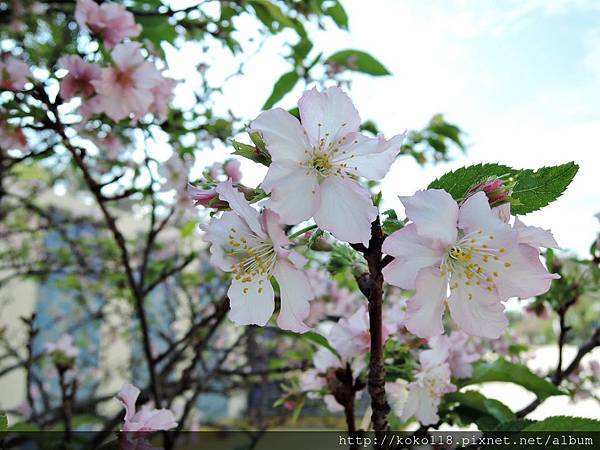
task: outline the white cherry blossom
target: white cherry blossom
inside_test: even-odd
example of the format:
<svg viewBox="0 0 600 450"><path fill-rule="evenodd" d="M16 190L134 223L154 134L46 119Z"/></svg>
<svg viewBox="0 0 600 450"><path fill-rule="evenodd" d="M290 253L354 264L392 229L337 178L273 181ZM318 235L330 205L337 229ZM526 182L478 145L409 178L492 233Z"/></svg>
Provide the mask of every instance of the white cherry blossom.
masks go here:
<svg viewBox="0 0 600 450"><path fill-rule="evenodd" d="M204 239L211 244L211 262L221 270L232 272L233 278L228 293L231 308L230 319L238 325L254 324L263 326L267 323L274 311L274 291L270 281L273 276L280 286L281 307L277 322L281 328L297 332L306 332L310 328L303 322L310 314L310 301L313 297L312 289L303 268L305 261L303 257L289 248L291 243L285 234L277 214L267 208L260 212L252 207L241 193L234 188L231 179L216 186L216 190L221 200L228 202L232 210L224 212L219 218L213 218L205 228L206 234Z"/></svg>
<svg viewBox="0 0 600 450"><path fill-rule="evenodd" d="M260 132L273 161L261 186L271 196L269 207L278 213L285 224L297 224L312 217L320 228L327 230L339 239L352 243L369 244L371 223L377 216L378 210L373 204L368 189L359 183L358 177L376 180L383 178L400 150L403 135L398 135L386 141L383 137L371 138L359 133L360 117L351 100L343 91L336 87L331 87L322 92L313 89L304 93L298 104L300 113L300 121L283 109L277 108L262 113L251 123L251 131Z"/></svg>
<svg viewBox="0 0 600 450"><path fill-rule="evenodd" d="M508 325L502 302L511 297L527 298L546 292L557 275L549 273L539 259L539 249L529 244L534 242L519 226L513 228L499 219L491 210L485 193L479 192L470 197L460 206L443 190L418 191L413 197L400 197L411 223L387 238L382 250L396 259L383 270L385 280L390 284L409 290L415 289L415 294L408 302L405 324L409 332L425 338L443 334L442 315L447 304L453 319L463 331L472 335L497 339ZM547 240L535 239L535 244L552 244Z"/></svg>

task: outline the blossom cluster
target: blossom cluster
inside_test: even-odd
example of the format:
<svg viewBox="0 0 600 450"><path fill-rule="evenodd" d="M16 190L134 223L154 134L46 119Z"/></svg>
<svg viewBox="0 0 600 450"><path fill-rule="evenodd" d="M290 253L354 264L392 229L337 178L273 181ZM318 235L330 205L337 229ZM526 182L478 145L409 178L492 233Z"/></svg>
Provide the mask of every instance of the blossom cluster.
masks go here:
<svg viewBox="0 0 600 450"><path fill-rule="evenodd" d="M297 225L312 218L320 228L347 242L368 245L371 233L371 223L378 214L368 190L360 181L360 176L373 181L383 178L399 152L403 134L389 139L368 137L360 132L360 118L350 98L339 88L332 87L320 92L315 89L306 92L298 103L300 120L279 107L262 113L250 125L251 132L260 134L272 161L260 188L270 196L259 213L229 181L203 193L192 189L192 198L201 205L213 200L215 191L221 200L228 203L232 210L212 219L206 228L205 240L211 244L211 257L214 265L233 274L233 281L228 294L231 301L231 319L239 325L252 324L265 325L274 310L274 292L270 282L271 276L276 279L280 289L281 307L278 323L282 328L300 332L310 330L305 322L310 312L309 301L314 300L314 293L304 270L306 260L290 247L294 244L285 234L285 225Z"/></svg>
<svg viewBox="0 0 600 450"><path fill-rule="evenodd" d="M105 68L96 63L89 62L77 55L65 55L58 62L59 67L69 72L60 82L60 94L64 101L69 101L78 95L82 101L79 111L85 119L102 112L115 121L129 118L136 122L149 112L160 120L165 120L169 104L172 100L176 81L163 75L156 66L145 57L140 42L121 42L113 39L110 46L112 64ZM109 2L99 6L89 0L78 3L78 11L89 1L101 9L115 4ZM124 10L122 14L128 17L132 14ZM117 34L123 38L128 35Z"/></svg>

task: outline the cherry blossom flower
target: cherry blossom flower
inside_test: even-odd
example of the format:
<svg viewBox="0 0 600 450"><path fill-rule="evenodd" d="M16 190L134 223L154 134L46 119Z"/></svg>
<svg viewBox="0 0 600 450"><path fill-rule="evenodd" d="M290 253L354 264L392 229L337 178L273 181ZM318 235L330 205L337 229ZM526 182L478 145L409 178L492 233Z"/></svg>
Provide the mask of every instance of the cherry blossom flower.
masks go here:
<svg viewBox="0 0 600 450"><path fill-rule="evenodd" d="M274 292L270 280L272 275L280 286L281 307L277 322L281 328L297 332L305 332L310 329L303 321L309 316L310 308L309 301L313 299L312 289L306 276L302 270L305 262L303 257L289 248L291 243L285 234L277 214L268 209L259 212L251 206L242 194L234 188L231 179L218 185L216 189L220 199L229 203L232 210L224 212L220 218L213 218L205 229L205 240L210 243L211 262L222 270L232 272L233 278L228 294L231 308L230 319L238 325L256 324L264 327L274 311Z"/></svg>
<svg viewBox="0 0 600 450"><path fill-rule="evenodd" d="M3 61L0 60L0 89L13 90L13 91L22 90L27 82L28 78L32 77L32 75L28 65L23 61L14 57L10 56Z"/></svg>
<svg viewBox="0 0 600 450"><path fill-rule="evenodd" d="M174 93L173 91L178 82L175 80L170 78L162 77L156 85L152 89L153 101L150 106L149 111L154 114L161 121L166 121L169 106L174 97Z"/></svg>
<svg viewBox="0 0 600 450"><path fill-rule="evenodd" d="M398 135L387 141L383 137L369 138L359 133L360 117L348 96L337 87L331 87L320 93L315 89L305 92L298 103L301 122L282 108L276 108L262 113L251 123L251 131L260 133L272 158L272 162L261 187L271 195L269 207L275 211L285 224L297 224L312 217L320 228L330 231L336 238L352 243L369 244L371 222L377 217L377 209L373 204L368 190L358 182L357 177L364 177L374 181L383 178L400 150L403 135Z"/></svg>
<svg viewBox="0 0 600 450"><path fill-rule="evenodd" d="M414 381L406 385L407 393L404 405L399 416L401 420L405 421L414 416L422 425L431 425L439 422L438 410L441 400L444 394L456 391L456 386L450 382L451 372L448 364L437 361L432 361L423 356L423 351L419 357L420 363L420 368L418 372L415 376ZM402 385L394 390L395 396L401 398L402 394ZM394 412L399 413L398 408Z"/></svg>
<svg viewBox="0 0 600 450"><path fill-rule="evenodd" d="M125 432L147 432L172 429L177 426L177 422L173 412L167 409L154 409L147 405L142 406L141 410L136 412L136 402L140 392L138 388L130 384L125 384L116 396L117 400L122 403L125 408L125 413L124 424L122 430Z"/></svg>
<svg viewBox="0 0 600 450"><path fill-rule="evenodd" d="M412 222L386 239L382 251L397 258L383 269L384 277L388 283L406 289L416 289L415 295L409 300L405 323L408 330L417 336L427 338L443 333L442 316L447 304L453 319L462 330L472 335L493 338L498 338L509 323L503 313L504 307L501 302L511 297L526 298L542 294L549 289L551 281L559 276L548 272L540 260L538 248L520 242L519 232L497 218L492 212L485 193L479 192L470 197L459 207L447 192L440 190L418 191L413 197L400 197L405 207L407 215Z"/></svg>
<svg viewBox="0 0 600 450"><path fill-rule="evenodd" d="M97 65L86 61L77 55L67 55L60 58L58 62L59 67L68 71L68 74L60 81L60 94L64 101L69 101L77 95L81 95L85 98L88 98L95 94L95 89L92 83L95 80L100 80L102 73L102 69Z"/></svg>
<svg viewBox="0 0 600 450"><path fill-rule="evenodd" d="M369 314L367 308L363 304L354 314L348 318L342 318L332 327L329 333L329 340L331 344L339 353L345 359L353 358L366 353L370 351ZM383 327L383 341L385 342L389 336L389 330L384 322Z"/></svg>
<svg viewBox="0 0 600 450"><path fill-rule="evenodd" d="M27 140L25 135L22 129L11 126L7 123L0 123L0 148L4 150L18 150L25 151L29 148Z"/></svg>
<svg viewBox="0 0 600 450"><path fill-rule="evenodd" d="M154 65L145 60L141 52L141 45L137 43L118 44L111 53L114 64L111 68L103 69L101 79L92 81L100 99L100 107L111 119L118 121L132 115L138 119L148 112L154 101L154 89L161 81L161 75Z"/></svg>
<svg viewBox="0 0 600 450"><path fill-rule="evenodd" d="M427 360L439 363L444 362L448 363L452 376L459 378L469 378L472 374L472 363L480 359L482 354L472 351L472 347L467 345L470 336L460 330L456 330L449 335L434 336L427 341L431 349L422 352L423 357Z"/></svg>
<svg viewBox="0 0 600 450"><path fill-rule="evenodd" d="M76 358L79 354L80 350L74 345L72 336L68 334L62 334L58 340L54 343L46 343L44 347L45 351L48 355L52 355L56 353L60 353L68 358Z"/></svg>
<svg viewBox="0 0 600 450"><path fill-rule="evenodd" d="M141 31L141 26L135 23L135 19L133 14L125 9L122 5L112 2L104 2L101 6L92 0L78 0L75 12L75 19L81 28L86 28L96 34L101 35L107 48L112 49L126 38L137 37Z"/></svg>

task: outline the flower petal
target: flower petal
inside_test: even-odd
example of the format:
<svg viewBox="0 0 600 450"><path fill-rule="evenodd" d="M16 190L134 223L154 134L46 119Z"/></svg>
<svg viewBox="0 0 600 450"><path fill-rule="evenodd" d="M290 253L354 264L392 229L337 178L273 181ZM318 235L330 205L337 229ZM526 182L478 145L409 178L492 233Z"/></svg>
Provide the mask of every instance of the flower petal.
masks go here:
<svg viewBox="0 0 600 450"><path fill-rule="evenodd" d="M320 93L316 88L305 92L298 103L302 125L306 131L310 142L314 147L328 150L331 144L347 134L358 131L361 122L358 112L347 94L337 87L331 87Z"/></svg>
<svg viewBox="0 0 600 450"><path fill-rule="evenodd" d="M123 405L126 411L125 416L125 420L128 421L135 415L135 408L136 401L140 393L139 389L131 384L128 383L123 386L119 392L116 397Z"/></svg>
<svg viewBox="0 0 600 450"><path fill-rule="evenodd" d="M493 240L496 247L507 247L512 245L516 242L517 236L517 232L508 225L498 218L497 214L492 211L485 192L479 192L468 198L461 206L458 219L458 226L467 233L477 232L481 230Z"/></svg>
<svg viewBox="0 0 600 450"><path fill-rule="evenodd" d="M205 233L203 240L212 244L210 248L210 260L213 265L224 271L231 271L231 267L236 261L228 255L228 251L231 247L229 243L229 238L232 228L239 235L250 235L252 232L246 223L234 211L227 211L222 214L220 218L212 218L210 222L203 229Z"/></svg>
<svg viewBox="0 0 600 450"><path fill-rule="evenodd" d="M277 322L280 328L300 333L311 330L304 322L308 317L310 313L310 305L309 301L314 298L312 288L305 273L297 269L289 262L282 260L277 263L274 269L273 274L279 284L281 300L281 307Z"/></svg>
<svg viewBox="0 0 600 450"><path fill-rule="evenodd" d="M169 430L177 426L177 422L173 412L167 409L161 409L157 410L153 410L151 415L145 423L144 428L154 431L163 430Z"/></svg>
<svg viewBox="0 0 600 450"><path fill-rule="evenodd" d="M441 275L440 269L428 267L420 270L416 282L416 293L407 303L407 309L405 319L405 326L412 333L423 338L427 338L443 334L442 316L444 311L447 292L447 277Z"/></svg>
<svg viewBox="0 0 600 450"><path fill-rule="evenodd" d="M274 310L274 291L268 278L260 279L256 278L249 282L243 282L240 280L233 280L228 292L231 310L229 314L230 319L238 325L246 325L255 324L264 327L272 315Z"/></svg>
<svg viewBox="0 0 600 450"><path fill-rule="evenodd" d="M286 161L287 162L272 163L261 186L267 193L271 193L271 197L268 203L269 207L279 214L283 223L295 225L310 218L320 205L320 189L317 178L314 174L306 172L298 163Z"/></svg>
<svg viewBox="0 0 600 450"><path fill-rule="evenodd" d="M351 243L362 243L367 246L371 235L371 222L378 216L378 210L373 204L368 191L357 182L350 179L332 176L325 179L321 184L321 200L319 208L314 215L314 220L319 227L330 232L338 239Z"/></svg>
<svg viewBox="0 0 600 450"><path fill-rule="evenodd" d="M488 271L494 271L498 275L493 279L496 283L499 296L503 300L513 297L527 298L543 294L549 290L552 280L561 277L557 274L549 273L540 260L538 248L525 244L521 244L508 249L499 260L494 260L490 259L485 270Z"/></svg>
<svg viewBox="0 0 600 450"><path fill-rule="evenodd" d="M340 360L336 355L326 348L322 347L315 354L313 358L313 363L315 367L319 373L325 373L330 368L335 368L342 367L342 364Z"/></svg>
<svg viewBox="0 0 600 450"><path fill-rule="evenodd" d="M306 160L306 155L305 151L310 148L306 134L299 121L288 112L280 108L274 108L260 114L251 124L250 131L260 133L274 162L282 161L286 160L299 162Z"/></svg>
<svg viewBox="0 0 600 450"><path fill-rule="evenodd" d="M260 218L261 224L264 231L273 243L275 247L285 247L291 243L284 231L281 225L280 217L273 211L269 209L266 209L261 212Z"/></svg>
<svg viewBox="0 0 600 450"><path fill-rule="evenodd" d="M448 305L452 318L459 328L470 335L495 339L501 336L501 335L508 325L508 321L504 314L504 306L499 300L497 294L473 283L467 287L464 283L457 283L453 286L457 286L452 291L448 301ZM451 279L451 284L455 281Z"/></svg>
<svg viewBox="0 0 600 450"><path fill-rule="evenodd" d="M252 231L258 236L263 238L267 238L266 233L262 229L259 218L259 212L251 206L242 193L235 188L233 186L231 179L228 180L219 184L216 189L220 199L228 202L229 206L240 216L242 217Z"/></svg>
<svg viewBox="0 0 600 450"><path fill-rule="evenodd" d="M408 197L399 197L404 206L407 217L416 225L417 231L421 236L432 239L438 242L443 246L447 246L452 244L456 241L457 233L458 206L456 202L446 191L434 189L419 191L412 196Z"/></svg>
<svg viewBox="0 0 600 450"><path fill-rule="evenodd" d="M514 228L517 230L519 238L519 243L530 245L534 247L539 247L559 249L560 248L553 236L550 230L545 230L538 227L525 225L517 216L515 219Z"/></svg>
<svg viewBox="0 0 600 450"><path fill-rule="evenodd" d="M398 154L405 134L397 135L386 141L383 137L371 138L365 136L357 132L345 136L340 139L341 144L338 151L333 159L334 164L343 164L347 172L357 176L361 176L371 180L381 180L387 173Z"/></svg>
<svg viewBox="0 0 600 450"><path fill-rule="evenodd" d="M441 261L444 254L444 250L440 248L433 248L433 240L422 237L418 234L415 224L408 224L407 226L395 232L385 239L382 249L384 253L395 257L396 259L386 266L383 270L384 280L390 284L406 289L414 289L417 275L420 269L431 266L438 265Z"/></svg>

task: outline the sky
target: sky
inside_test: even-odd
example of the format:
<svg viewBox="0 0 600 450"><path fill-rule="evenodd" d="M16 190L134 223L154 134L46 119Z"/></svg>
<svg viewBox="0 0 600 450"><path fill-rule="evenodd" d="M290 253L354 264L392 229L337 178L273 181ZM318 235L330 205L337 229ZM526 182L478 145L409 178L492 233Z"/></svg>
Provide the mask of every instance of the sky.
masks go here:
<svg viewBox="0 0 600 450"><path fill-rule="evenodd" d="M600 224L593 216L600 211L600 190L598 186L600 147L600 3L593 0L506 0L502 2L483 1L385 0L345 0L344 4L350 18L350 31L316 31L315 46L326 55L340 49L353 48L368 51L380 60L394 75L375 78L358 74L354 76L350 93L363 119L374 119L388 137L404 130L422 128L433 114L442 113L467 132L468 153L464 156L458 153L451 163L421 167L408 157L398 158L382 185L385 208L393 207L403 212L397 195L410 195L428 185L431 180L451 169L481 162L498 162L518 168L535 168L575 160L580 166L580 171L567 193L549 206L522 219L527 223L552 229L560 246L584 255L600 229ZM282 44L290 34L272 40L253 56L245 68L245 75L228 81L221 104L246 118L257 117L274 81L290 67L281 57L286 51ZM198 59L198 49L187 45L181 52L169 52L169 63L173 73L191 83L198 82L191 57ZM237 62L223 51L203 53L200 58L210 66L209 76L214 83L235 70ZM249 162L244 164L245 181L251 185L261 181L265 171ZM199 164L206 164L223 158L230 150L225 148L206 152ZM277 105L286 108L293 107L303 90L299 86ZM255 22L241 22L242 35L251 36ZM185 6L189 1L173 0L174 7ZM178 100L184 104L191 96L180 95Z"/></svg>

